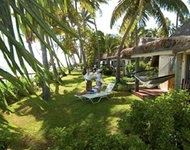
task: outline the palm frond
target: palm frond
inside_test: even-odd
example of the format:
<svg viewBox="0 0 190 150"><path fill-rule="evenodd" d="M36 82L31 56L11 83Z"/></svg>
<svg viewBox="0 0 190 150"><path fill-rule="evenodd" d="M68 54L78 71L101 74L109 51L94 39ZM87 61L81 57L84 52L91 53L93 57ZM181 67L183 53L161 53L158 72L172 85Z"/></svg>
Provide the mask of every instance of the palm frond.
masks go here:
<svg viewBox="0 0 190 150"><path fill-rule="evenodd" d="M127 0L129 1L123 0L122 0L118 2L118 4L113 11L112 14L110 22L110 28L114 27L113 26L118 20L119 19L123 16L126 16L127 12L129 12L130 8L134 6L135 5L131 5L131 3L134 4L134 1L132 0ZM129 7L126 7L127 6Z"/></svg>

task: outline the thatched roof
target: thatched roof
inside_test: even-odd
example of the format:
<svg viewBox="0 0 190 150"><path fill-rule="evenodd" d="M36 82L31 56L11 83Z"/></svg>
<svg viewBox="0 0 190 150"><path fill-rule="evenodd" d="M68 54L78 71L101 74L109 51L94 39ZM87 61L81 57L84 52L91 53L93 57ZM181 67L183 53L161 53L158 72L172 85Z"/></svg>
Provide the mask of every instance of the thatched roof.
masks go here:
<svg viewBox="0 0 190 150"><path fill-rule="evenodd" d="M102 54L101 59L102 60L112 59L116 59L118 54L118 50L114 52L109 54L106 53ZM129 55L124 58L129 59L132 57Z"/></svg>
<svg viewBox="0 0 190 150"><path fill-rule="evenodd" d="M169 51L169 50L175 53L189 49L190 49L190 19L180 27L171 37L162 39L153 38L149 37L145 37L141 38L138 44L138 46L130 48L122 49L120 57L123 58L129 58L134 54L140 54L156 52L163 51ZM118 54L118 51L110 56L105 56L108 58L113 59L111 58L116 58Z"/></svg>
<svg viewBox="0 0 190 150"><path fill-rule="evenodd" d="M158 40L158 38L150 37L143 37L139 39L138 46L143 45L149 42L151 42L157 40Z"/></svg>
<svg viewBox="0 0 190 150"><path fill-rule="evenodd" d="M174 34L173 33L171 37L178 36L185 36L190 35L190 19L185 23L181 26L181 27L177 29L177 30Z"/></svg>
<svg viewBox="0 0 190 150"><path fill-rule="evenodd" d="M102 54L101 59L102 60L110 59L115 58L116 54L117 56L118 51L108 54L106 53ZM128 56L127 55L127 57L128 57Z"/></svg>
<svg viewBox="0 0 190 150"><path fill-rule="evenodd" d="M150 37L142 37L141 39L140 37L140 41L139 39L138 45L142 45L152 41L158 40L158 38ZM118 55L118 51L117 49L114 53L107 55L108 54L103 54L101 58L102 60L107 59L116 59ZM127 59L131 59L131 55L127 55L124 57L121 57ZM130 48L125 48L128 49L132 49ZM120 55L122 56L122 54Z"/></svg>
<svg viewBox="0 0 190 150"><path fill-rule="evenodd" d="M190 19L180 27L171 37L162 39L156 39L156 41L153 37L153 39L149 38L148 39L144 38L140 39L144 42L141 42L138 44L139 46L122 50L121 54L121 58L130 56L133 54L139 54L155 52L162 51L172 50L173 53L178 53L176 52L184 51L188 49L190 49Z"/></svg>
<svg viewBox="0 0 190 150"><path fill-rule="evenodd" d="M121 54L121 58L124 58L130 56L134 54L142 54L154 52L165 51L172 50L173 53L178 53L176 52L184 51L188 49L190 49L190 36L180 36L176 37L173 37L161 39L146 43L146 44L122 50Z"/></svg>

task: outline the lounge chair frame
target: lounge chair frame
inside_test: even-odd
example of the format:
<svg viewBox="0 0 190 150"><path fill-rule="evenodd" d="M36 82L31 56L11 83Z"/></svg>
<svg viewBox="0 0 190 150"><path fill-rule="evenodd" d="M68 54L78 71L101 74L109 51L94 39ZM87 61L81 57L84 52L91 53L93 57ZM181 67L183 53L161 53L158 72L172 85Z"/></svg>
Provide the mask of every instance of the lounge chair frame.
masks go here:
<svg viewBox="0 0 190 150"><path fill-rule="evenodd" d="M79 98L80 99L82 100L80 101L90 101L94 104L99 103L103 98L107 98L109 101L109 97L113 94L112 91L115 85L115 84L114 82L110 82L106 88L105 91L99 93L89 94L79 95L75 96Z"/></svg>

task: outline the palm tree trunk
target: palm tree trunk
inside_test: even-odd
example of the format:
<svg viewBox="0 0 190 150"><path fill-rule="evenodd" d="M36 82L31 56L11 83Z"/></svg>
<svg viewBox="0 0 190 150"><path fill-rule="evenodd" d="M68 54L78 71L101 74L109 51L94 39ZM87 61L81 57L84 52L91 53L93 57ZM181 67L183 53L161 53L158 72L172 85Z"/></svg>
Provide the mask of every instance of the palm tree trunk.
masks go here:
<svg viewBox="0 0 190 150"><path fill-rule="evenodd" d="M138 12L137 10L131 21L126 31L123 36L122 40L119 47L117 58L117 62L116 77L116 83L120 83L120 57L121 51L122 51L124 47L123 46L126 38L129 33L130 30L132 26L133 25L138 13Z"/></svg>
<svg viewBox="0 0 190 150"><path fill-rule="evenodd" d="M33 57L35 57L34 54L32 47L32 41L28 41L27 44L28 42L28 46L29 50Z"/></svg>
<svg viewBox="0 0 190 150"><path fill-rule="evenodd" d="M57 64L61 75L61 79L62 77L67 75L63 70L61 66L59 61L57 59Z"/></svg>
<svg viewBox="0 0 190 150"><path fill-rule="evenodd" d="M49 51L50 59L51 64L53 69L53 73L55 78L55 93L58 94L59 88L59 84L60 80L58 72L56 66L56 64L55 64L53 55L51 51ZM54 46L52 41L51 38L49 43L49 38L47 37L48 44L51 45L52 50L54 53Z"/></svg>
<svg viewBox="0 0 190 150"><path fill-rule="evenodd" d="M176 21L176 31L178 28L178 24L179 16L177 12Z"/></svg>
<svg viewBox="0 0 190 150"><path fill-rule="evenodd" d="M138 45L137 40L138 36L137 38L138 35L137 30L137 24L135 27L135 46L137 46ZM135 61L135 69L136 71L139 70L139 58L136 58ZM135 78L135 91L139 91L139 80Z"/></svg>
<svg viewBox="0 0 190 150"><path fill-rule="evenodd" d="M79 37L80 37L79 41L80 47L81 56L79 60L81 60L79 61L83 60L84 66L85 69L87 67L86 56L84 52L83 40L82 42L81 38L82 40L82 36L80 26L78 20L76 20L77 28ZM76 12L78 12L77 3L77 1L75 0L75 6ZM83 20L83 26L85 24ZM82 60L81 58L82 56Z"/></svg>
<svg viewBox="0 0 190 150"><path fill-rule="evenodd" d="M71 64L71 63L69 58L66 54L65 57L65 58L68 65L68 73L71 74L71 69L72 71Z"/></svg>
<svg viewBox="0 0 190 150"><path fill-rule="evenodd" d="M138 71L139 69L139 58L136 58L135 61L135 71ZM135 79L135 91L139 91L139 80Z"/></svg>
<svg viewBox="0 0 190 150"><path fill-rule="evenodd" d="M70 72L70 68L69 63L67 57L67 56L64 52L65 61L67 66L68 72Z"/></svg>
<svg viewBox="0 0 190 150"><path fill-rule="evenodd" d="M94 17L94 21L95 31L95 37L96 35L95 39L96 37L96 42L98 50L98 68L100 68L100 47L98 39L97 27L96 22Z"/></svg>
<svg viewBox="0 0 190 150"><path fill-rule="evenodd" d="M44 43L40 42L42 53L42 60L44 68L44 76L42 80L42 98L45 100L49 100L50 96L50 91L48 78L45 72L48 71L49 71L48 62L47 56L47 52L46 47L42 44ZM44 34L43 29L40 29L40 33L44 41Z"/></svg>

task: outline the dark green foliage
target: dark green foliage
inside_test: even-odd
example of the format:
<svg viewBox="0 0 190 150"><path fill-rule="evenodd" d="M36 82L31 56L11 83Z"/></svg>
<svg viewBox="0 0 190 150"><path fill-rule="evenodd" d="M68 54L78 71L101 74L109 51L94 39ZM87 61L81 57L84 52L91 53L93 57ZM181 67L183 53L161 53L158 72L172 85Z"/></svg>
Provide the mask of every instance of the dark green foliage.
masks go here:
<svg viewBox="0 0 190 150"><path fill-rule="evenodd" d="M114 87L114 90L117 91L125 91L126 90L127 92L128 89L127 84L122 82L121 83L117 83Z"/></svg>
<svg viewBox="0 0 190 150"><path fill-rule="evenodd" d="M150 70L154 69L155 70L151 72L147 72L149 73L145 75L150 76L153 74L151 73L157 73L157 67L151 67L151 61L148 61L142 60L139 62L139 66L138 70L135 70L135 62L132 62L126 65L127 77L132 77L133 76L135 71L139 72L140 70L140 72L146 70Z"/></svg>
<svg viewBox="0 0 190 150"><path fill-rule="evenodd" d="M151 149L157 149L161 150L172 149L172 150L179 149L190 149L190 107L189 102L190 98L189 94L185 91L179 90L174 90L164 95L160 96L153 100L149 99L145 99L144 101L136 101L132 104L130 113L128 111L120 123L120 127L122 128L123 132L129 135L138 135L140 139L141 139L150 146Z"/></svg>
<svg viewBox="0 0 190 150"><path fill-rule="evenodd" d="M9 145L12 141L11 141L14 137L15 136L12 132L11 134L11 131L8 129L11 128L8 124L8 122L4 119L2 115L0 115L0 150L7 150Z"/></svg>
<svg viewBox="0 0 190 150"><path fill-rule="evenodd" d="M133 85L128 84L128 82L133 82L136 80L133 78L124 77L120 79L120 83L117 83L114 88L114 90L119 91L131 91L133 89Z"/></svg>
<svg viewBox="0 0 190 150"><path fill-rule="evenodd" d="M127 76L130 77L132 76L135 71L135 63L133 61L132 63L128 63L126 66Z"/></svg>
<svg viewBox="0 0 190 150"><path fill-rule="evenodd" d="M7 82L3 84L2 82L0 85L1 97L3 100L4 98L6 102L4 103L11 104L18 101L21 98L27 96L31 94L31 95L35 93L35 89L33 83L35 82L30 82L23 78L20 78L21 84L22 82L23 91L13 84L14 83Z"/></svg>
<svg viewBox="0 0 190 150"><path fill-rule="evenodd" d="M10 143L11 139L11 138L13 135L9 132L10 131L4 128L3 131L1 127L0 128L0 136L1 134L0 139L0 150L7 150L8 147Z"/></svg>
<svg viewBox="0 0 190 150"><path fill-rule="evenodd" d="M42 87L43 85L43 81L46 79L48 79L48 82L49 84L54 82L54 77L53 72L48 72L47 77L44 75L44 77L40 76L42 77L37 76L37 75L32 79L35 84L39 87ZM45 77L46 77L46 78L45 79Z"/></svg>
<svg viewBox="0 0 190 150"><path fill-rule="evenodd" d="M68 128L56 128L51 130L50 133L50 138L53 142L54 146L48 149L57 150L67 149L84 150L97 150L101 149L106 150L115 150L136 149L141 149L145 150L146 149L146 145L136 136L127 137L123 134L114 134L106 133L106 130L102 127L100 121L99 123L95 123L79 125L72 126ZM98 126L99 128L96 127Z"/></svg>
<svg viewBox="0 0 190 150"><path fill-rule="evenodd" d="M101 69L102 73L105 75L112 75L113 74L113 70L110 68L106 66L102 66Z"/></svg>

